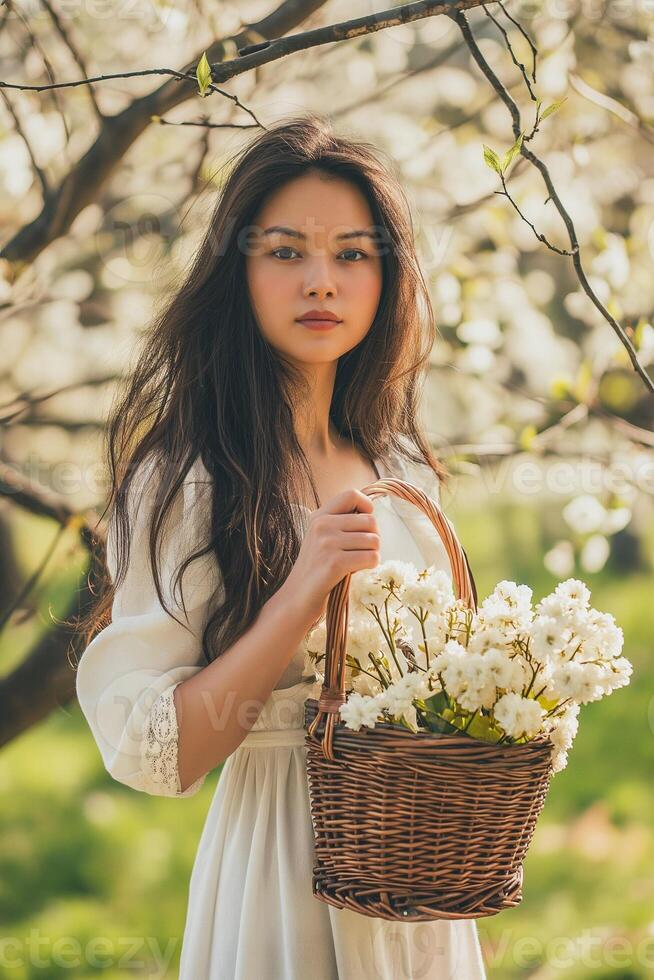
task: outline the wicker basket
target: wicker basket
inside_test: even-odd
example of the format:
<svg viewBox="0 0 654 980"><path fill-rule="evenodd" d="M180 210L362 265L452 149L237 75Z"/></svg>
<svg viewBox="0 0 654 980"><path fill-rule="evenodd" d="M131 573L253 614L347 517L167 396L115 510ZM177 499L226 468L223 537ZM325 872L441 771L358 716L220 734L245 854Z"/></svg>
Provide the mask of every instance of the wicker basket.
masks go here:
<svg viewBox="0 0 654 980"><path fill-rule="evenodd" d="M520 745L483 743L468 736L409 731L401 725L384 723L357 732L347 728L336 713L345 700L345 661L349 600L349 574L331 590L327 606L325 679L319 699L305 701L307 768L315 849L312 892L321 902L383 919L414 921L474 918L491 915L520 903L522 897L523 861L552 778L552 744L544 734ZM457 595L476 610L476 589L466 555L447 517L422 490L405 481L393 478L377 480L363 490L371 498L388 493L414 503L429 517L447 549Z"/></svg>

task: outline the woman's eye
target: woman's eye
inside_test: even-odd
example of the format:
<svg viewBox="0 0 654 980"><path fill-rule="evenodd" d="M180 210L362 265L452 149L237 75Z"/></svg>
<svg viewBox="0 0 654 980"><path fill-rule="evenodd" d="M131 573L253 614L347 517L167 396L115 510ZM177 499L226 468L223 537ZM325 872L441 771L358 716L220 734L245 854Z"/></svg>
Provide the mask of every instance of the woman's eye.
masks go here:
<svg viewBox="0 0 654 980"><path fill-rule="evenodd" d="M278 252L283 251L289 251L293 252L297 251L293 249L289 246L280 246L272 251L271 254L276 256ZM282 258L281 256L278 257Z"/></svg>
<svg viewBox="0 0 654 980"><path fill-rule="evenodd" d="M296 250L289 246L279 246L270 253L271 254L282 259L290 258L290 256L283 256L277 254L284 251L295 253L295 256L299 254ZM361 250L352 248L345 250L342 255L348 254L357 256L357 258L353 260L347 260L350 261L359 261L359 256L361 260L367 258L366 253Z"/></svg>
<svg viewBox="0 0 654 980"><path fill-rule="evenodd" d="M359 256L363 259L367 258L366 257L366 253L358 249L347 249L346 252L353 253ZM344 253L341 254L345 254L345 252Z"/></svg>

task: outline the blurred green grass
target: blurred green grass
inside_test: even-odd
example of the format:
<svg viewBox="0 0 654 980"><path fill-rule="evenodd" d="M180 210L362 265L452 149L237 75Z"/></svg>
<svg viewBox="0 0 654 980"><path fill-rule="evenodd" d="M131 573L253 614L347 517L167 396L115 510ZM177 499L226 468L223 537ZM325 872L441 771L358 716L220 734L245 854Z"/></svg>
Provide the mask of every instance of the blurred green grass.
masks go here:
<svg viewBox="0 0 654 980"><path fill-rule="evenodd" d="M201 792L181 801L134 792L109 778L77 704L62 708L4 749L0 761L0 920L2 924L0 979L102 976L114 980L127 971L163 979L176 977L192 862L219 770L209 775ZM618 574L608 566L599 574L572 573L588 582L595 607L612 613L625 631L625 653L634 663L633 683L605 700L582 708L579 731L565 770L555 776L525 864L524 900L517 908L477 921L490 980L587 980L643 980L654 975L654 839L651 816L654 811L654 667L651 654L654 621L652 573ZM452 509L452 518L470 559L481 600L502 577L530 584L536 600L556 586L556 578L543 569L541 557L548 545L540 508L499 504L491 509ZM0 641L0 670L4 673L23 656L37 632L48 627L48 608L61 616L84 559L71 538L63 540L38 588L38 619L5 631ZM27 573L54 533L48 522L25 522L19 529L19 555ZM652 553L651 535L645 546Z"/></svg>

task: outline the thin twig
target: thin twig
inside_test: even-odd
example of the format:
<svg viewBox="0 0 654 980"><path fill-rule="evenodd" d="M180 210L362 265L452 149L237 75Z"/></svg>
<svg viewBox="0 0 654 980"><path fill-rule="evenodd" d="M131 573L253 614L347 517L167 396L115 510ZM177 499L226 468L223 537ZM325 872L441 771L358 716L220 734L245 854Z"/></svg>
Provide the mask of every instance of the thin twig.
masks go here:
<svg viewBox="0 0 654 980"><path fill-rule="evenodd" d="M86 62L65 26L59 14L52 6L49 0L39 0L48 13L56 31L59 35L77 65L84 75L88 74ZM104 116L99 107L93 88L89 86L88 95L94 110L97 119L102 123Z"/></svg>
<svg viewBox="0 0 654 980"><path fill-rule="evenodd" d="M534 224L524 215L516 202L511 196L507 190L505 177L503 173L499 174L502 185L502 191L496 190L492 193L506 196L508 200L521 218L532 230L537 239L547 246L551 250L563 256L570 256L575 255L573 251L561 248L551 243L545 235L537 230Z"/></svg>
<svg viewBox="0 0 654 980"><path fill-rule="evenodd" d="M486 4L482 4L485 15L490 18L504 37L505 44L514 64L518 69L522 76L532 101L537 100L527 73L527 69L523 63L517 59L510 40L507 31L487 8ZM532 77L535 73L536 57L536 50L532 44L532 52L533 62ZM507 12L502 8L505 14ZM535 76L533 80L535 83ZM526 35L524 31L522 33Z"/></svg>

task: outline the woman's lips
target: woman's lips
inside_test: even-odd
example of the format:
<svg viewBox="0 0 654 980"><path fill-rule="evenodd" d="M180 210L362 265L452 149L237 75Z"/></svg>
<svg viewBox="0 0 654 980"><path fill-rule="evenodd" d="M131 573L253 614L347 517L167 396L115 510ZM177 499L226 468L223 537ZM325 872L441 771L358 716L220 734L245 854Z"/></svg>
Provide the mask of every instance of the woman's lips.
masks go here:
<svg viewBox="0 0 654 980"><path fill-rule="evenodd" d="M328 330L338 325L342 321L330 320L323 320L311 318L303 319L298 321L310 329L315 330Z"/></svg>

